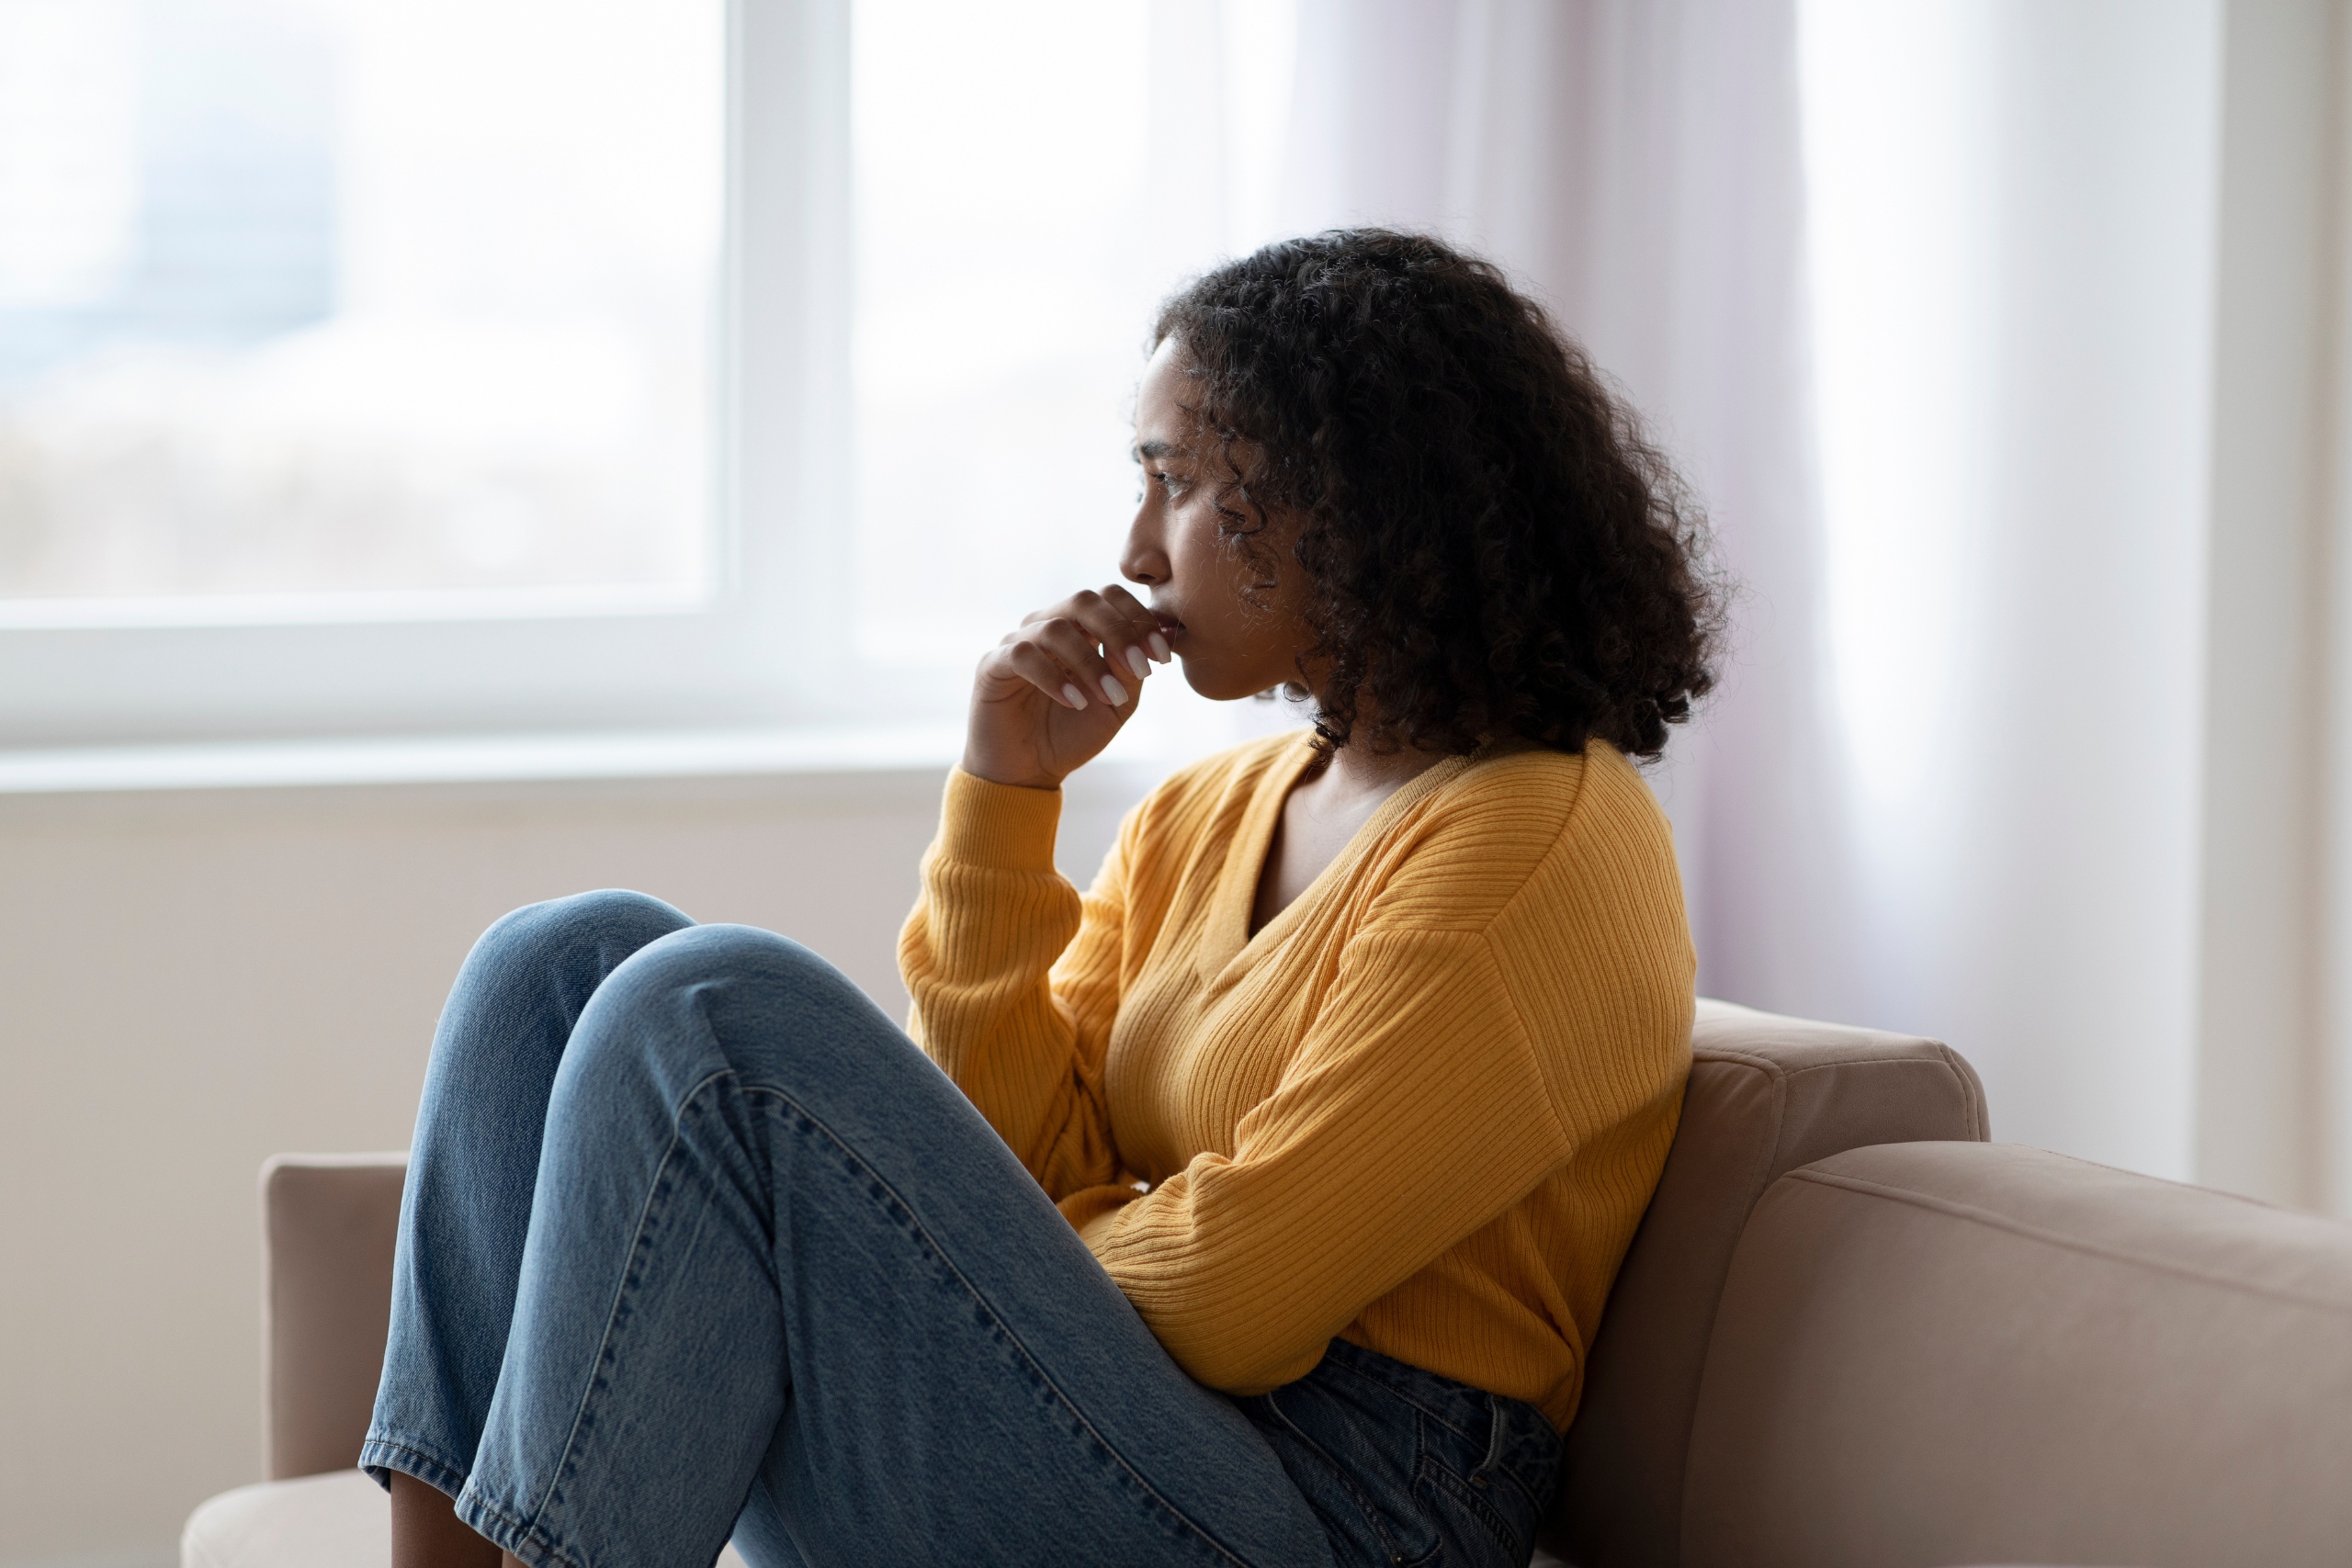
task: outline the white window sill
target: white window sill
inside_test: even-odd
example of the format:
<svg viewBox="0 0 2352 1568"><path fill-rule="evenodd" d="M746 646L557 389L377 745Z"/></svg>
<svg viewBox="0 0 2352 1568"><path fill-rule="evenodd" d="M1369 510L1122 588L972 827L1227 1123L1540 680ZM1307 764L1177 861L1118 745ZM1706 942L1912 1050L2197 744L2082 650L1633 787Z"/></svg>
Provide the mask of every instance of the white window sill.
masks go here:
<svg viewBox="0 0 2352 1568"><path fill-rule="evenodd" d="M961 726L933 725L891 728L808 728L304 739L0 751L0 795L36 795L784 776L831 776L944 772L962 752Z"/></svg>
<svg viewBox="0 0 2352 1568"><path fill-rule="evenodd" d="M275 793L322 792L337 798L530 796L620 794L654 798L780 797L834 809L933 809L946 772L962 755L961 724L911 726L302 739L40 750L0 750L0 803L268 799ZM1066 788L1071 808L1122 811L1181 759L1132 754L1105 756L1072 777Z"/></svg>

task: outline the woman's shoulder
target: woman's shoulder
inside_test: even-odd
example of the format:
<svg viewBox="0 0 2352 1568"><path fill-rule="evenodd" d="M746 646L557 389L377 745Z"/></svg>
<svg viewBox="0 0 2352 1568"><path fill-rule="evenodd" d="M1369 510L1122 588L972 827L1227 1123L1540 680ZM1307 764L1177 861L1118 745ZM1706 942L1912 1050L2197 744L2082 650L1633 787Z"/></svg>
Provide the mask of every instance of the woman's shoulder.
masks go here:
<svg viewBox="0 0 2352 1568"><path fill-rule="evenodd" d="M1679 916L1679 887L1670 826L1638 769L1616 749L1595 739L1577 754L1532 744L1506 746L1476 757L1420 801L1396 845L1403 853L1390 869L1392 914L1400 900L1445 910L1447 925L1485 925L1505 917L1544 916L1597 880L1614 885L1620 897L1645 904L1669 897Z"/></svg>
<svg viewBox="0 0 2352 1568"><path fill-rule="evenodd" d="M1374 901L1372 923L1393 930L1476 939L1497 966L1498 978L1539 1038L1556 1042L1575 1036L1580 1020L1602 1015L1619 1021L1623 1041L1643 1041L1661 1073L1677 1072L1686 1055L1695 964L1669 824L1638 769L1614 749L1594 740L1579 755L1532 748L1483 759L1452 779L1426 803L1427 818Z"/></svg>
<svg viewBox="0 0 2352 1568"><path fill-rule="evenodd" d="M1642 829L1665 826L1665 818L1640 771L1623 754L1603 740L1592 739L1578 753L1528 742L1510 742L1477 752L1431 793L1424 807L1430 827L1471 828L1528 835L1547 843L1577 828L1612 824Z"/></svg>

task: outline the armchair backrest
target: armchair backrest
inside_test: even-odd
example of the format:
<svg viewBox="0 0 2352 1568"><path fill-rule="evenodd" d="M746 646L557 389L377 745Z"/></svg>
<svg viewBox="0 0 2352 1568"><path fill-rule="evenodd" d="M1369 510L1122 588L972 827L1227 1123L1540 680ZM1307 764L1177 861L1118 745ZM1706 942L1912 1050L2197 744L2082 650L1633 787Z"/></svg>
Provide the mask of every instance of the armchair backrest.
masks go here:
<svg viewBox="0 0 2352 1568"><path fill-rule="evenodd" d="M1787 1170L1858 1146L1923 1140L1984 1141L1989 1136L1984 1091L1972 1067L1952 1049L1934 1041L1803 1021L1702 998L1692 1032L1693 1062L1677 1134L1659 1184L1617 1278L1589 1357L1579 1412L1567 1436L1565 1481L1545 1544L1578 1568L1669 1568L1679 1562L1685 1470L1704 1361L1734 1249L1759 1195Z"/></svg>
<svg viewBox="0 0 2352 1568"><path fill-rule="evenodd" d="M407 1156L398 1154L274 1156L260 1175L264 1232L264 1469L266 1479L278 1480L350 1468L356 1463L375 1400L388 1334L395 1242Z"/></svg>

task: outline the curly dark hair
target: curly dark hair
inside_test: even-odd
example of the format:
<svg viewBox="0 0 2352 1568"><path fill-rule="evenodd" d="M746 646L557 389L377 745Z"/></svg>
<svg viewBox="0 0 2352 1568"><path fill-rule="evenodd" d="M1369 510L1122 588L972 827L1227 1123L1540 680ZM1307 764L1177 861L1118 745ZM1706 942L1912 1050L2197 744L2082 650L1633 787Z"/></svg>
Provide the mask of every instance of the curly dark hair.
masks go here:
<svg viewBox="0 0 2352 1568"><path fill-rule="evenodd" d="M1324 666L1317 733L1327 755L1361 733L1373 750L1464 753L1509 734L1575 753L1595 736L1633 755L1653 758L1714 682L1712 661L1723 623L1722 596L1704 560L1705 524L1672 469L1580 350L1494 265L1421 234L1361 228L1278 243L1203 275L1165 302L1152 334L1155 345L1173 336L1198 396L1187 408L1220 441L1229 476L1217 502L1229 536L1270 571L1283 567L1261 541L1270 508L1292 509L1304 519L1291 552L1310 581L1308 625L1317 640L1299 663ZM1246 475L1233 457L1236 442L1254 443L1264 455Z"/></svg>

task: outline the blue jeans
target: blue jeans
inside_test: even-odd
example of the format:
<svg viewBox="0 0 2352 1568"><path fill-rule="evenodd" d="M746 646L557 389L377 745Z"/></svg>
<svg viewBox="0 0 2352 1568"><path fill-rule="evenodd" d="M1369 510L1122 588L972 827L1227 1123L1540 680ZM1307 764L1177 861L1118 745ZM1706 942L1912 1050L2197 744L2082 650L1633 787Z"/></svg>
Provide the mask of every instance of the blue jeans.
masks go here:
<svg viewBox="0 0 2352 1568"><path fill-rule="evenodd" d="M382 1481L398 1470L450 1493L464 1521L535 1568L706 1567L731 1535L753 1568L812 1564L1523 1564L1556 1477L1561 1445L1541 1413L1338 1341L1308 1377L1263 1395L1234 1399L1197 1384L1174 1364L1046 1195L951 1082L846 978L795 942L749 927L699 926L656 899L609 891L529 907L504 918L479 941L457 981L434 1043L401 1212L390 1342L362 1463Z"/></svg>

